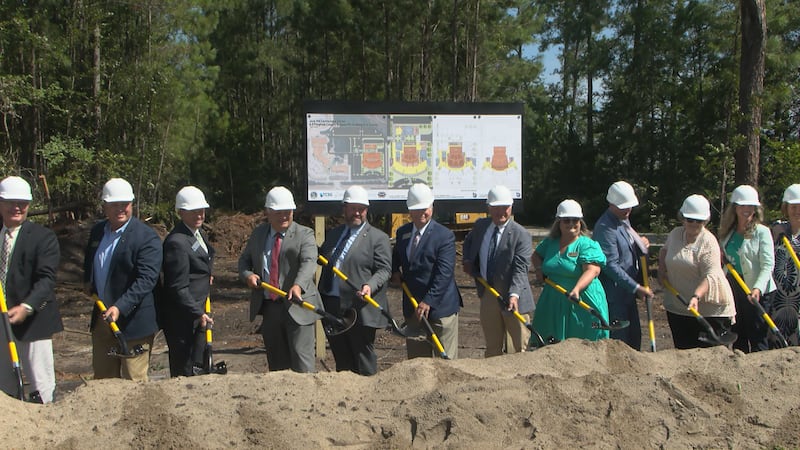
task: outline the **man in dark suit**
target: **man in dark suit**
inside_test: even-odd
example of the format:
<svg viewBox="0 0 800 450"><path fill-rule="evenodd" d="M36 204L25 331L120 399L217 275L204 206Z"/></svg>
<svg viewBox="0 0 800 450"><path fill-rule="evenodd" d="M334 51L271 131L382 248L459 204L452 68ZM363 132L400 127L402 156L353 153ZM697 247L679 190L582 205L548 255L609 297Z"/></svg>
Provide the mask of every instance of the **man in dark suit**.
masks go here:
<svg viewBox="0 0 800 450"><path fill-rule="evenodd" d="M266 349L269 369L273 371L291 369L296 372L315 372L315 332L314 325L319 316L311 311L259 288L262 279L286 292L288 298L305 301L320 309L324 309L315 284L316 262L318 254L313 230L293 222L293 213L296 207L292 193L286 187L278 186L268 192L265 203L267 223L259 225L250 236L238 263L240 278L252 289L250 301L250 320L254 321L257 315L263 316L261 331Z"/></svg>
<svg viewBox="0 0 800 450"><path fill-rule="evenodd" d="M642 337L636 297L652 297L654 292L638 283L642 280L642 270L647 268L640 267L640 257L647 254L649 243L647 239L638 235L631 225L629 220L632 208L640 204L631 185L624 181L618 181L610 186L606 197L610 206L595 224L592 237L600 244L607 261L599 277L607 296L610 318L630 321L630 326L610 333L610 337L624 341L632 348L640 350Z"/></svg>
<svg viewBox="0 0 800 450"><path fill-rule="evenodd" d="M408 190L407 205L412 222L398 228L392 259L392 279L394 283L405 282L418 302L418 306L415 311L404 292L403 311L407 321L414 327L420 327L421 316L427 317L449 358L456 359L458 351L458 313L462 304L462 299L455 282L455 237L452 231L432 219L434 197L430 188L423 184L415 184ZM406 340L408 358L435 356L436 351L432 346L425 342L411 338Z"/></svg>
<svg viewBox="0 0 800 450"><path fill-rule="evenodd" d="M95 305L91 319L90 328L92 333L93 351L92 361L95 378L122 378L140 381L147 381L150 353L157 326L153 291L159 276L162 263L162 247L160 239L153 229L132 216L133 189L125 179L112 178L104 185L101 199L106 220L101 221L92 228L85 254L84 267L84 277L87 292L98 295L108 309L104 313ZM119 346L106 321L116 321L126 340L130 349L140 346L144 351L127 359L109 355L109 349Z"/></svg>
<svg viewBox="0 0 800 450"><path fill-rule="evenodd" d="M56 384L52 340L52 335L64 329L54 293L55 278L60 256L58 241L54 233L41 225L27 221L28 208L32 198L30 185L20 177L12 176L0 181L0 212L3 222L0 246L0 277L8 308L8 316L17 345L21 367L31 386L31 399L38 390L39 399L45 404L53 401ZM3 343L0 347L0 381L3 391L14 396L18 387L18 380L11 367L5 328L0 327L0 335Z"/></svg>
<svg viewBox="0 0 800 450"><path fill-rule="evenodd" d="M483 278L502 295L508 305L501 305L495 296L478 283L477 287L480 300L480 319L486 342L485 357L497 356L502 354L507 335L511 337L511 347L506 349L506 353L515 353L524 351L530 337L530 330L509 311L517 310L529 323L535 306L528 276L528 272L533 252L531 236L523 227L511 218L513 197L507 186L498 185L490 190L487 197L488 210L490 217L478 220L465 239L463 247L463 268L468 275Z"/></svg>
<svg viewBox="0 0 800 450"><path fill-rule="evenodd" d="M157 305L169 351L170 376L194 376L194 366L203 366L203 354L205 347L205 328L207 324L213 324L213 320L206 314L204 308L206 300L209 296L212 277L214 250L201 229L208 204L201 190L193 186L186 186L179 191L176 197L176 210L181 220L168 235L163 244L164 265L163 263L164 288Z"/></svg>
<svg viewBox="0 0 800 450"><path fill-rule="evenodd" d="M364 296L372 297L384 310L388 310L386 286L391 274L391 252L389 236L370 225L366 220L369 203L367 190L360 186L352 186L344 192L343 203L344 224L333 229L328 234L319 252L329 258L329 264L323 267L320 279L319 288L326 311L340 317L349 307L358 310L358 320L351 329L340 335L327 337L335 359L337 371L349 370L362 375L374 375L378 370L374 342L377 328L386 328L388 322L378 309L365 303ZM355 291L333 273L331 265L341 270L360 290Z"/></svg>

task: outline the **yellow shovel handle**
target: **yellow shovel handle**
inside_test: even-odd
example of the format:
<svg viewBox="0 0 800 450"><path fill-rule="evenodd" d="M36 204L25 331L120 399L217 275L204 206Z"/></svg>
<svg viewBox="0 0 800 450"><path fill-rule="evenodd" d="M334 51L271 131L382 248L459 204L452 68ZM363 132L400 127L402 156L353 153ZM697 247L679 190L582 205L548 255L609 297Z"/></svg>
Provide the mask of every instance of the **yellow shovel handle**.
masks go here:
<svg viewBox="0 0 800 450"><path fill-rule="evenodd" d="M782 238L782 241L787 250L791 257L794 263L796 268L800 271L800 260L797 255L793 248L791 243L788 238L784 235Z"/></svg>

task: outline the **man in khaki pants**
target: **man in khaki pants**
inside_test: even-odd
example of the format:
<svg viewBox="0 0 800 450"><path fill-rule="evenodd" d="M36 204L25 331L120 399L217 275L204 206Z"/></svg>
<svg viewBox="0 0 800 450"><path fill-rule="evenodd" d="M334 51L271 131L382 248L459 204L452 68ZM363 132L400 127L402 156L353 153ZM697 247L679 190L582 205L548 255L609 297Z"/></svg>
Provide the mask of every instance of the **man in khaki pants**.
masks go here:
<svg viewBox="0 0 800 450"><path fill-rule="evenodd" d="M132 216L133 189L128 182L119 178L112 178L104 185L102 193L102 205L106 220L101 221L92 228L85 254L84 267L84 279L87 291L98 296L108 309L102 313L96 305L91 320L93 351L92 361L95 379L106 378L122 378L140 381L147 381L150 351L157 328L153 292L162 266L162 244L157 234L147 225ZM144 352L124 358L109 355L109 350L119 347L106 320L116 321L131 349L141 346Z"/></svg>
<svg viewBox="0 0 800 450"><path fill-rule="evenodd" d="M511 311L518 311L529 322L534 309L534 302L528 278L528 271L533 251L531 238L527 230L511 218L513 196L509 189L499 184L491 189L487 196L487 206L490 217L478 220L465 239L463 247L463 269L468 275L483 278L502 295L502 303L479 283L477 285L480 302L480 319L486 342L485 357L502 355L507 334L510 337L510 347L505 349L506 353L512 353L524 351L530 337L531 332Z"/></svg>

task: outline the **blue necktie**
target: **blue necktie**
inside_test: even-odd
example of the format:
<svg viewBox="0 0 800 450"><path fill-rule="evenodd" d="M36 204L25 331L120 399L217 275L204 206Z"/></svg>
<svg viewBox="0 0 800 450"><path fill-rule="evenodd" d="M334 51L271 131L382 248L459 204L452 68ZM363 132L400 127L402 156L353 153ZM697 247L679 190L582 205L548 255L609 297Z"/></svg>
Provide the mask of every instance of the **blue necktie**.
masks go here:
<svg viewBox="0 0 800 450"><path fill-rule="evenodd" d="M327 272L326 286L328 291L327 294L331 296L338 297L339 295L339 285L337 277L333 273L332 268L337 266L337 263L342 254L351 234L351 229L347 227L346 231L333 252L329 261L330 268Z"/></svg>

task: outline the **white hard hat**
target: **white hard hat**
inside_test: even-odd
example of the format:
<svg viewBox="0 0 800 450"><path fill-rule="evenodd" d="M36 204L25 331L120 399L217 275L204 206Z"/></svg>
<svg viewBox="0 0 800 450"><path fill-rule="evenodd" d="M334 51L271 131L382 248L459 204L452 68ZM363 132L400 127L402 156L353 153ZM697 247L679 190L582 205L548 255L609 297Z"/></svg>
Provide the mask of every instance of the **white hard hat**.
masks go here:
<svg viewBox="0 0 800 450"><path fill-rule="evenodd" d="M639 202L635 194L632 186L628 183L624 181L617 181L609 187L606 199L609 203L614 205L620 209L626 209L638 206Z"/></svg>
<svg viewBox="0 0 800 450"><path fill-rule="evenodd" d="M787 188L784 192L782 202L790 204L800 204L800 184L793 184Z"/></svg>
<svg viewBox="0 0 800 450"><path fill-rule="evenodd" d="M434 201L434 196L432 191L427 185L420 183L411 186L408 191L407 198L407 208L410 210L418 210L430 208Z"/></svg>
<svg viewBox="0 0 800 450"><path fill-rule="evenodd" d="M687 197L684 201L680 210L681 215L685 218L690 219L706 221L710 219L710 205L707 199L701 195L695 194Z"/></svg>
<svg viewBox="0 0 800 450"><path fill-rule="evenodd" d="M203 209L210 207L206 200L202 191L194 186L185 186L176 194L176 210L185 210L189 211Z"/></svg>
<svg viewBox="0 0 800 450"><path fill-rule="evenodd" d="M570 199L566 199L559 204L557 208L556 217L559 218L583 218L583 215L581 205L577 201Z"/></svg>
<svg viewBox="0 0 800 450"><path fill-rule="evenodd" d="M348 188L345 192L343 196L342 202L346 204L350 203L353 204L358 204L362 205L369 206L369 202L367 190L362 187L357 185L353 185Z"/></svg>
<svg viewBox="0 0 800 450"><path fill-rule="evenodd" d="M116 202L130 202L135 199L132 187L129 182L121 178L113 178L108 180L103 187L101 198L102 201L107 203Z"/></svg>
<svg viewBox="0 0 800 450"><path fill-rule="evenodd" d="M758 193L752 186L746 185L737 186L732 193L730 200L732 204L746 206L760 206L760 203Z"/></svg>
<svg viewBox="0 0 800 450"><path fill-rule="evenodd" d="M271 189L267 194L265 203L265 207L274 210L292 210L296 209L296 205L294 201L293 194L285 187L279 186Z"/></svg>
<svg viewBox="0 0 800 450"><path fill-rule="evenodd" d="M0 181L0 199L7 200L18 200L31 201L32 197L30 185L23 178L16 176L10 176Z"/></svg>
<svg viewBox="0 0 800 450"><path fill-rule="evenodd" d="M506 187L502 185L497 185L490 189L487 196L487 204L490 206L509 206L513 205L513 197L511 191Z"/></svg>

